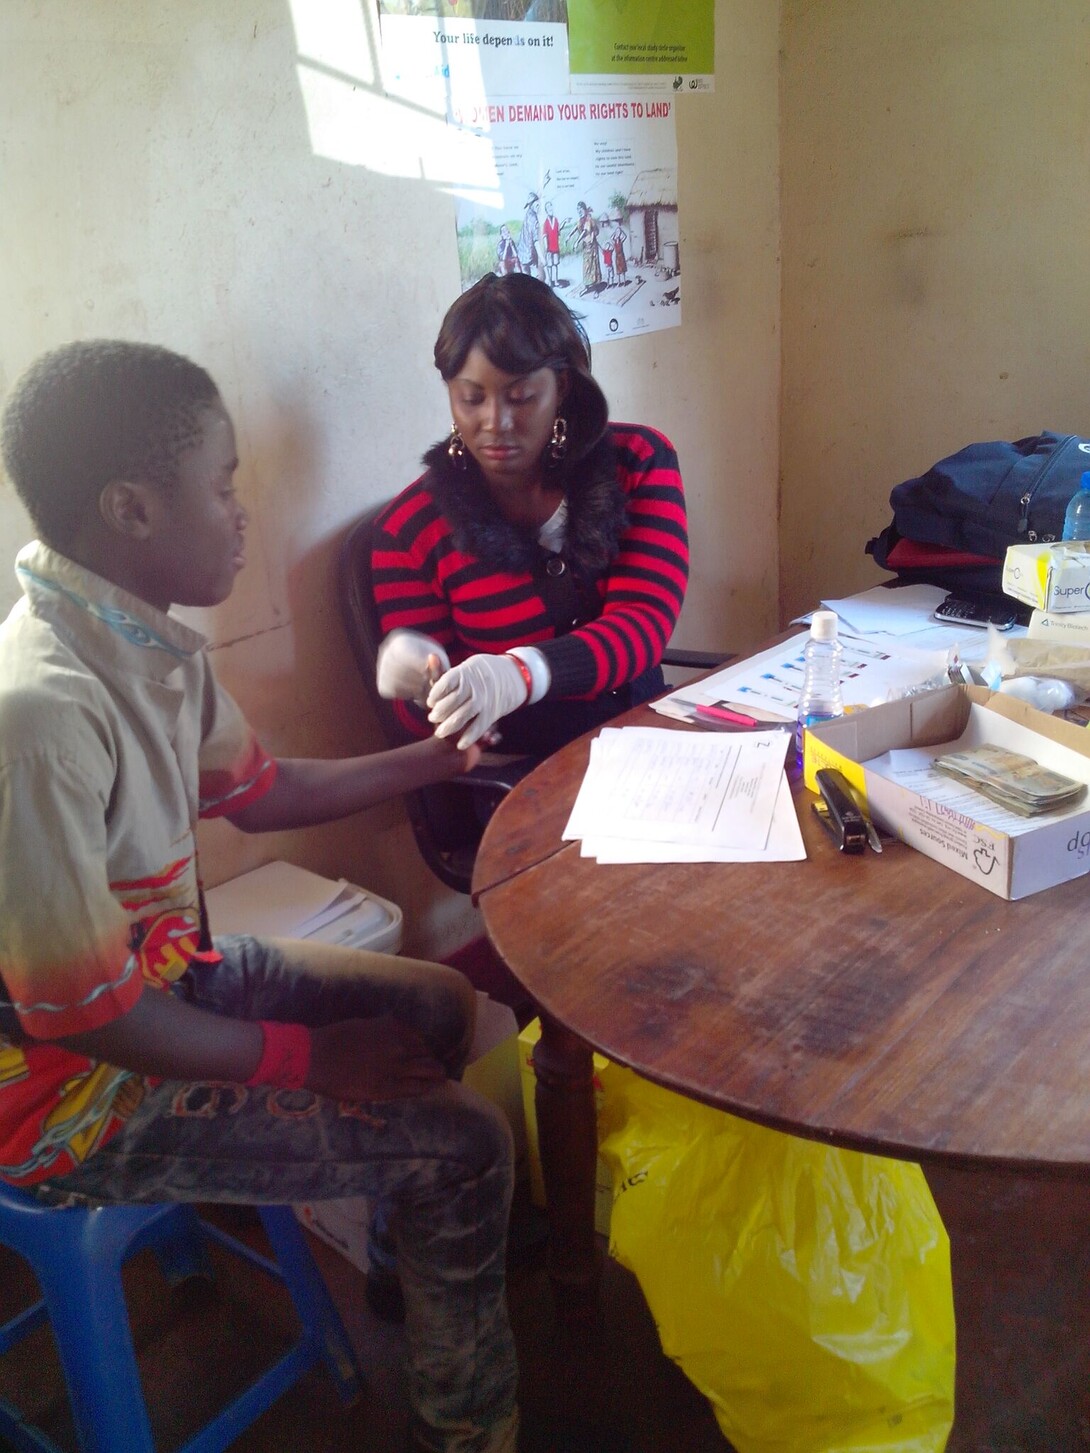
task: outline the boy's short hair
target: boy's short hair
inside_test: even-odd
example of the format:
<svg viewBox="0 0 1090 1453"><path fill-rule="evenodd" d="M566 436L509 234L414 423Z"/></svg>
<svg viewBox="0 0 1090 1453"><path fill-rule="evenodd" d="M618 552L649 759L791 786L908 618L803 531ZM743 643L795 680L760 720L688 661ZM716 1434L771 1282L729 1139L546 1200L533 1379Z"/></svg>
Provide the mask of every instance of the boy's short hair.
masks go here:
<svg viewBox="0 0 1090 1453"><path fill-rule="evenodd" d="M17 382L5 407L0 433L4 466L43 541L61 550L70 542L107 484L117 480L142 481L166 488L175 483L180 455L202 438L201 409L219 400L218 388L205 370L181 355L156 345L116 340L88 340L69 344L41 356Z"/></svg>

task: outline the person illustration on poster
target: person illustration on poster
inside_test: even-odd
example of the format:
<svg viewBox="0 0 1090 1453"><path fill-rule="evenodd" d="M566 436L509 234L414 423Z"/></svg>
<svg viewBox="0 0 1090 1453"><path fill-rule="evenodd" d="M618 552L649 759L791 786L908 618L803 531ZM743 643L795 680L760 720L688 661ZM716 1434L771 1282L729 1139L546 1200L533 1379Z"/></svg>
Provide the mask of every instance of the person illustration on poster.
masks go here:
<svg viewBox="0 0 1090 1453"><path fill-rule="evenodd" d="M626 281L628 267L624 248L628 238L622 227L619 216L616 220L615 229L610 238L613 254L613 265L617 283L623 286Z"/></svg>
<svg viewBox="0 0 1090 1453"><path fill-rule="evenodd" d="M534 275L541 281L545 280L539 245L539 220L537 206L539 199L538 195L531 191L524 207L524 217L519 237L518 253L522 271Z"/></svg>
<svg viewBox="0 0 1090 1453"><path fill-rule="evenodd" d="M598 241L599 229L597 221L585 202L581 201L577 205L578 217L572 232L582 247L583 259L583 287L580 294L600 288L602 283Z"/></svg>
<svg viewBox="0 0 1090 1453"><path fill-rule="evenodd" d="M520 263L517 246L509 231L507 224L503 224L500 229L496 252L497 258L496 273L500 275L522 270Z"/></svg>
<svg viewBox="0 0 1090 1453"><path fill-rule="evenodd" d="M553 202L546 202L545 207L545 218L541 228L545 245L545 259L546 281L554 290L559 284L560 236L560 222L555 218Z"/></svg>
<svg viewBox="0 0 1090 1453"><path fill-rule="evenodd" d="M603 267L607 286L612 286L615 281L613 248L611 239L607 239L601 246ZM599 228L604 232L608 227L608 218L603 218Z"/></svg>

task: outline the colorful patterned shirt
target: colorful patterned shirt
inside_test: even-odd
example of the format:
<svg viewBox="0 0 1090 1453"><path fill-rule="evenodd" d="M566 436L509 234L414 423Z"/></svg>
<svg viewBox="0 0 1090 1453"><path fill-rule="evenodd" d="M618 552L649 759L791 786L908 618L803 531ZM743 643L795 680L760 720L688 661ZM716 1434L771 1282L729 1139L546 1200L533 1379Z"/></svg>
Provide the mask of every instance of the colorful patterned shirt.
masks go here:
<svg viewBox="0 0 1090 1453"><path fill-rule="evenodd" d="M133 1073L68 1051L51 1041L100 1027L132 1008L146 984L162 989L180 977L199 947L201 923L194 829L198 816L229 815L263 794L275 779L276 763L264 752L231 697L214 681L203 636L37 542L22 550L15 565L24 596L0 628L0 981L0 1063L0 1178L27 1184L67 1172L105 1143L141 1100L146 1081Z"/></svg>

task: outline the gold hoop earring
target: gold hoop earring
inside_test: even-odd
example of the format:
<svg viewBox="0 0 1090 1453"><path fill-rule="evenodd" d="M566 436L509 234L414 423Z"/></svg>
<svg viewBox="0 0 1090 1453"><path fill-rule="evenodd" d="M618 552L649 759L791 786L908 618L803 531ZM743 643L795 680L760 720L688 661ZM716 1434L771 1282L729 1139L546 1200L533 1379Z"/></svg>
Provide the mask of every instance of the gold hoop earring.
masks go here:
<svg viewBox="0 0 1090 1453"><path fill-rule="evenodd" d="M554 465L559 464L567 454L567 424L565 419L558 414L555 419L551 438L548 448L549 461Z"/></svg>
<svg viewBox="0 0 1090 1453"><path fill-rule="evenodd" d="M463 470L467 467L466 462L466 447L456 425L452 424L447 450L448 457L455 467Z"/></svg>

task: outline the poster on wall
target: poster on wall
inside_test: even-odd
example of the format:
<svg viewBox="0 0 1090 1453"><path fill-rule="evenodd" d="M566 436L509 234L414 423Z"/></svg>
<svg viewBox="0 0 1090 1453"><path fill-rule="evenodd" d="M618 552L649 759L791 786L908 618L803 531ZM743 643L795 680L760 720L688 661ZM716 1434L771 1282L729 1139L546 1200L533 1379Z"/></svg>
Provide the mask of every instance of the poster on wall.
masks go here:
<svg viewBox="0 0 1090 1453"><path fill-rule="evenodd" d="M598 0L567 0L572 93L679 94L714 91L714 0L615 0L607 5Z"/></svg>
<svg viewBox="0 0 1090 1453"><path fill-rule="evenodd" d="M677 326L681 320L681 260L679 243L675 103L672 98L569 97L495 100L484 115L455 108L453 122L480 131L490 142L495 175L491 188L455 188L457 236L462 287L467 288L487 273L527 272L546 282L582 318L592 343Z"/></svg>
<svg viewBox="0 0 1090 1453"><path fill-rule="evenodd" d="M381 42L381 73L386 93L444 116L457 107L483 104L487 99L511 95L566 95L569 79L566 0L377 0Z"/></svg>

